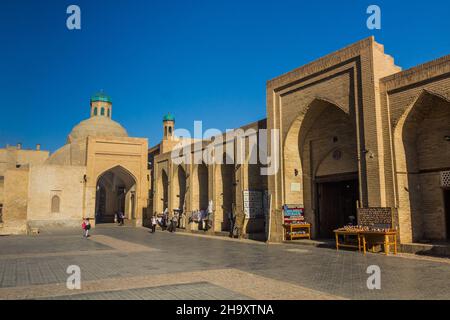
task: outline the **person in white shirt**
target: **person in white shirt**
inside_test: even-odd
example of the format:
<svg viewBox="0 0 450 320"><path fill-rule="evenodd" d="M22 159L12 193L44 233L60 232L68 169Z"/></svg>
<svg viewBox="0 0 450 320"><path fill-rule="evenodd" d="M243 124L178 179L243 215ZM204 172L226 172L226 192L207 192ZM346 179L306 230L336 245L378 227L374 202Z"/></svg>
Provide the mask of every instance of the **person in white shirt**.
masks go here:
<svg viewBox="0 0 450 320"><path fill-rule="evenodd" d="M157 220L155 215L153 215L151 219L151 233L155 233L156 230Z"/></svg>

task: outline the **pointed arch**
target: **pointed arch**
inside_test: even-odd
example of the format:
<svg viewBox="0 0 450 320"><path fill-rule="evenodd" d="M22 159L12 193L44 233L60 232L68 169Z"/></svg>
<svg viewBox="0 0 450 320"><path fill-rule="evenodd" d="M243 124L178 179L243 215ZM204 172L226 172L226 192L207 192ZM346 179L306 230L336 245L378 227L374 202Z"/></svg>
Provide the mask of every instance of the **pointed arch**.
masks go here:
<svg viewBox="0 0 450 320"><path fill-rule="evenodd" d="M198 210L207 209L208 205L209 197L209 177L208 166L203 162L194 166L193 175L193 199L192 210Z"/></svg>
<svg viewBox="0 0 450 320"><path fill-rule="evenodd" d="M96 183L95 219L97 223L109 223L114 222L114 218L120 213L129 219L134 219L136 214L135 210L136 204L137 181L134 175L127 169L120 165L115 165L105 170L97 176Z"/></svg>
<svg viewBox="0 0 450 320"><path fill-rule="evenodd" d="M283 151L283 167L284 203L304 205L306 219L316 225L316 232L322 237L328 237L334 228L338 227L337 223L348 220L349 216L356 216L356 201L359 197L360 191L358 184L357 136L355 119L349 111L328 99L316 96L297 116L292 122L284 140ZM345 194L345 198L340 203L342 210L329 204L337 201L333 198L339 193ZM333 158L333 151L339 151L340 156ZM351 186L348 192L341 192L347 185ZM319 190L323 190L323 197L318 197ZM338 192L329 191L334 189Z"/></svg>
<svg viewBox="0 0 450 320"><path fill-rule="evenodd" d="M314 97L310 102L303 112L299 112L297 117L293 121L288 131L284 140L283 151L284 158L283 160L284 168L285 203L303 203L303 195L300 190L293 193L289 191L292 183L299 183L301 179L304 185L311 182L309 181L314 178L314 173L317 169L317 159L315 159L315 167L310 167L307 154L309 154L309 147L306 143L308 135L312 128L316 128L321 125L318 121L323 121L330 117L330 112L334 118L332 120L336 122L338 130L346 132L345 127L349 129L344 138L351 139L355 157L356 157L356 126L353 119L351 119L349 113L341 106L329 99L321 97ZM336 136L331 132L324 136L322 131L322 136L314 137L314 141L319 138L331 140ZM338 140L336 143L332 143L328 150L325 150L325 154L329 153L339 143L339 136L337 136ZM325 155L323 154L318 157L322 159Z"/></svg>
<svg viewBox="0 0 450 320"><path fill-rule="evenodd" d="M222 164L216 165L214 181L215 183L215 200L216 206L214 227L216 232L225 231L229 231L230 227L230 223L228 216L232 211L236 203L236 182L235 165L232 156L225 151L222 156Z"/></svg>
<svg viewBox="0 0 450 320"><path fill-rule="evenodd" d="M186 196L187 188L187 176L186 171L183 167L182 165L178 165L174 171L174 175L173 179L174 183L173 193L174 195L173 200L174 208L176 208L184 212Z"/></svg>
<svg viewBox="0 0 450 320"><path fill-rule="evenodd" d="M444 239L446 235L445 225L446 221L442 192L440 188L439 179L440 172L446 168L450 169L450 144L445 140L445 136L450 134L450 99L429 90L424 89L415 97L394 126L394 154L396 173L396 184L399 207L399 218L402 222L403 227L400 231L401 242L409 242L424 239Z"/></svg>

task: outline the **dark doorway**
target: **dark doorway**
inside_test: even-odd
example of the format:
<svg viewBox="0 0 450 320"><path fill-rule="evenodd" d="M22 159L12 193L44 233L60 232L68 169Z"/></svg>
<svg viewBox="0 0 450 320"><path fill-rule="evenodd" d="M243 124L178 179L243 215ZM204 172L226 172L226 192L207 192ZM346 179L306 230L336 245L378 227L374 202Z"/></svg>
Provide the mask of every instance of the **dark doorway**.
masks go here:
<svg viewBox="0 0 450 320"><path fill-rule="evenodd" d="M357 223L356 218L357 216L356 203L359 198L358 185L358 179L353 179L351 180L317 183L318 207L319 211L318 218L318 230L320 238L333 238L333 230L334 230L352 222L351 217L354 217L353 223Z"/></svg>
<svg viewBox="0 0 450 320"><path fill-rule="evenodd" d="M99 176L97 182L96 193L95 216L95 223L113 223L118 213L124 214L125 218L131 220L135 219L135 208L136 196L135 198L136 183L134 178L130 173L120 166L118 166L108 170Z"/></svg>
<svg viewBox="0 0 450 320"><path fill-rule="evenodd" d="M234 165L230 164L225 164L221 166L222 182L222 191L223 189L222 198L222 209L223 211L221 231L230 231L231 225L230 226L229 216L232 212L235 201L235 170Z"/></svg>
<svg viewBox="0 0 450 320"><path fill-rule="evenodd" d="M448 190L444 190L445 211L446 225L446 238L450 240L450 189L446 189Z"/></svg>

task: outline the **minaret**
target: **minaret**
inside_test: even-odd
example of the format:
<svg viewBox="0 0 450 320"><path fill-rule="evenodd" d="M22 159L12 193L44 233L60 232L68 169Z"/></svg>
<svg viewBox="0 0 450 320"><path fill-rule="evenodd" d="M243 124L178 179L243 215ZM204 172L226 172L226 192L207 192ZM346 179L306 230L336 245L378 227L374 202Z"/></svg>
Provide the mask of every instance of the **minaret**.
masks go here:
<svg viewBox="0 0 450 320"><path fill-rule="evenodd" d="M91 108L90 112L90 116L92 117L97 116L101 116L109 118L111 118L112 114L112 101L110 97L102 91L101 91L91 96L90 103Z"/></svg>
<svg viewBox="0 0 450 320"><path fill-rule="evenodd" d="M163 117L163 138L161 142L160 148L160 152L163 153L171 151L177 144L178 142L175 138L174 134L174 130L175 118L169 113Z"/></svg>
<svg viewBox="0 0 450 320"><path fill-rule="evenodd" d="M163 136L163 140L173 140L174 136L174 130L175 118L169 113L163 117L163 128L164 132Z"/></svg>

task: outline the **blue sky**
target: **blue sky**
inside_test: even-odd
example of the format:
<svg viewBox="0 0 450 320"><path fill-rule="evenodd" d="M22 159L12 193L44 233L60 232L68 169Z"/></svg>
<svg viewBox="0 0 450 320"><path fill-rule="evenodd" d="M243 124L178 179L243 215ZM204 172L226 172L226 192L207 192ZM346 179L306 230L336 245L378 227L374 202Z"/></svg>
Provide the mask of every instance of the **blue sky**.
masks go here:
<svg viewBox="0 0 450 320"><path fill-rule="evenodd" d="M188 0L180 1L108 0L44 0L40 1L6 0L0 2L0 146L22 142L25 147L34 148L35 143L41 143L44 149L54 151L65 143L66 137L74 125L89 116L89 97L101 88L113 98L113 119L121 123L132 136L149 138L149 145L157 144L161 137L162 116L169 111L176 116L176 127L192 129L194 120L202 120L204 128L233 128L265 117L265 81L371 35L385 45L386 52L395 57L396 63L405 69L450 53L450 2L446 0L410 1L346 1ZM368 30L366 26L366 8L373 3L382 8L382 30ZM72 3L81 7L81 30L69 31L66 27L66 9Z"/></svg>

